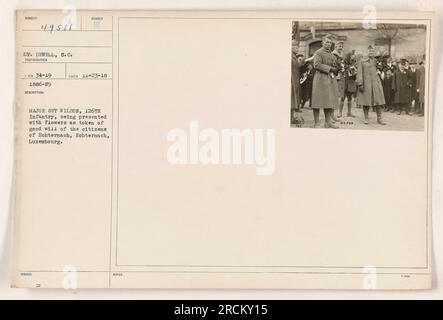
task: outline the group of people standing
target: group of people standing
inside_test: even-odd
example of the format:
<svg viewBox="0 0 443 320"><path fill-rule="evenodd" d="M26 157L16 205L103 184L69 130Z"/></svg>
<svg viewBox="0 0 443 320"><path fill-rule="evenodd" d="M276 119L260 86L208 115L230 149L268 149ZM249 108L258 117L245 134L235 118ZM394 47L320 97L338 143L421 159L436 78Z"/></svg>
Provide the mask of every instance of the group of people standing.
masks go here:
<svg viewBox="0 0 443 320"><path fill-rule="evenodd" d="M344 115L344 105L347 100L346 117L355 118L352 109L352 101L355 100L358 108L363 108L364 124L369 124L369 113L371 108L376 112L377 118L376 122L380 125L386 125L382 117L382 112L387 111L410 114L411 101L415 101L415 113L423 117L424 112L425 68L424 57L417 69L411 68L407 60L403 59L397 64L390 59L382 60L377 57L374 46L368 46L366 58L357 59L355 51L345 54L343 41L334 42L333 37L327 35L322 40L322 47L314 53L313 57L306 59L303 54L295 53L292 58L291 117L296 119L296 113L308 102L313 111L315 128L320 127L320 111L323 110L325 117L324 128L339 128L337 124Z"/></svg>
<svg viewBox="0 0 443 320"><path fill-rule="evenodd" d="M389 60L381 75L384 93L386 101L386 111L395 112L401 115L403 111L408 115L414 113L421 117L425 116L424 115L425 89L425 80L426 76L425 67L425 55L417 67L410 65L408 59L402 59L398 64L391 60ZM411 110L412 105L412 101L414 101L414 110Z"/></svg>

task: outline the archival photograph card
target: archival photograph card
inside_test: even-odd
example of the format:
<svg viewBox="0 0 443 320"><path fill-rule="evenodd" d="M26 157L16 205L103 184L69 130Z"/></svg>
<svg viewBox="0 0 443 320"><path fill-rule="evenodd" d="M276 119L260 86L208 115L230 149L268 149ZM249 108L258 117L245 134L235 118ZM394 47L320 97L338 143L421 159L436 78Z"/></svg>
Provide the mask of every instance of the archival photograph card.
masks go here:
<svg viewBox="0 0 443 320"><path fill-rule="evenodd" d="M431 195L432 98L433 86L432 13L378 12L371 14L356 12L137 11L17 10L16 17L15 186L14 195L13 288L195 288L411 290L432 288Z"/></svg>

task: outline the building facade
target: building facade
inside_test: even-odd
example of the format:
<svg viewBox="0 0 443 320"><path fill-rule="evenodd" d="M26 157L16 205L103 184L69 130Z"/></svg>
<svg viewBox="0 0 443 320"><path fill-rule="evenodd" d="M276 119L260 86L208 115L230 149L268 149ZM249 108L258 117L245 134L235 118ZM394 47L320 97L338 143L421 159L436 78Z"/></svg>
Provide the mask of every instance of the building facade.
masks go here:
<svg viewBox="0 0 443 320"><path fill-rule="evenodd" d="M298 52L302 53L307 57L312 56L315 51L321 47L321 40L324 35L331 34L335 39L344 41L345 52L351 52L353 49L357 55L365 55L369 44L375 45L378 54L388 55L397 60L405 58L414 63L420 62L423 56L426 52L426 25L398 24L378 24L369 29L365 29L361 23L320 22L293 22L293 41L298 45Z"/></svg>

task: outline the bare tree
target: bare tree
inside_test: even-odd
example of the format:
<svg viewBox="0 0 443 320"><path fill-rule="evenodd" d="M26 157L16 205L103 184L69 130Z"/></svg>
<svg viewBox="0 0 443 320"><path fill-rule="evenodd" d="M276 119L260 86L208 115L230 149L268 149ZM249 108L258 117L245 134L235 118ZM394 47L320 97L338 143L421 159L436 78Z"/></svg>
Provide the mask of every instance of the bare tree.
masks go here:
<svg viewBox="0 0 443 320"><path fill-rule="evenodd" d="M373 40L378 40L382 39L387 46L388 48L388 55L391 56L391 53L392 43L396 40L400 38L400 28L398 25L390 24L377 24L377 26L373 33L375 35L375 39Z"/></svg>
<svg viewBox="0 0 443 320"><path fill-rule="evenodd" d="M380 23L376 25L376 29L367 30L367 35L372 41L377 42L382 42L386 45L388 51L387 53L390 57L392 53L392 45L396 42L400 40L404 39L417 34L421 31L417 29L418 25L409 25L387 24ZM425 26L418 26L422 28Z"/></svg>

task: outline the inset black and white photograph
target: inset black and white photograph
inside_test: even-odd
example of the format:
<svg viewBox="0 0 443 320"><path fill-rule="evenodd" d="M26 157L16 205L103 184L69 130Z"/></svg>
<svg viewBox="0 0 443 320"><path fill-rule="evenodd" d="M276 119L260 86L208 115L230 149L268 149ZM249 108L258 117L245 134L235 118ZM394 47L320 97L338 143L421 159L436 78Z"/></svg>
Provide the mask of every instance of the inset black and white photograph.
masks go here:
<svg viewBox="0 0 443 320"><path fill-rule="evenodd" d="M345 22L293 21L292 28L291 97L290 124L292 128L317 128L342 129L417 131L423 131L425 126L427 67L427 26L423 24L405 24L383 23L370 24Z"/></svg>

